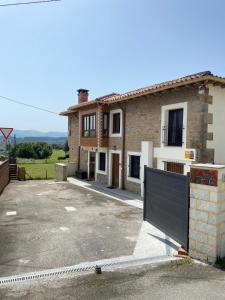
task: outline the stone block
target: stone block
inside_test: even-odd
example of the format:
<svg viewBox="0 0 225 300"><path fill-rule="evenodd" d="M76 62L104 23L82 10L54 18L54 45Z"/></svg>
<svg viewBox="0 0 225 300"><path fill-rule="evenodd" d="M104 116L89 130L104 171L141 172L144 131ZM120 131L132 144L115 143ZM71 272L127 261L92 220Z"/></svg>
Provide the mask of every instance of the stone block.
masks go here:
<svg viewBox="0 0 225 300"><path fill-rule="evenodd" d="M216 203L214 203L206 201L201 200L197 200L197 209L209 212L212 212L217 213L218 211L218 207Z"/></svg>
<svg viewBox="0 0 225 300"><path fill-rule="evenodd" d="M190 208L196 209L197 205L197 200L196 199L191 197L190 200Z"/></svg>
<svg viewBox="0 0 225 300"><path fill-rule="evenodd" d="M191 230L189 234L189 238L196 241L196 242L200 242L207 243L208 239L208 235L204 233L200 232L196 230Z"/></svg>
<svg viewBox="0 0 225 300"><path fill-rule="evenodd" d="M195 222L195 227L196 231L200 231L207 234L215 236L217 233L217 227L214 225L204 223L196 221Z"/></svg>
<svg viewBox="0 0 225 300"><path fill-rule="evenodd" d="M56 163L55 166L56 181L67 181L67 166L66 164Z"/></svg>
<svg viewBox="0 0 225 300"><path fill-rule="evenodd" d="M217 244L217 237L215 236L209 236L208 234L207 239L207 244L212 246L216 248Z"/></svg>
<svg viewBox="0 0 225 300"><path fill-rule="evenodd" d="M190 196L193 198L202 200L209 201L210 199L210 195L209 191L205 190L200 190L192 189L190 193Z"/></svg>
<svg viewBox="0 0 225 300"><path fill-rule="evenodd" d="M209 213L198 210L191 209L190 214L190 218L197 220L199 220L206 223L208 222L208 214Z"/></svg>
<svg viewBox="0 0 225 300"><path fill-rule="evenodd" d="M208 256L215 257L215 259L217 255L216 252L216 247L213 247L213 246L202 243L198 243L197 242L196 247L195 249L200 252L207 255Z"/></svg>
<svg viewBox="0 0 225 300"><path fill-rule="evenodd" d="M214 225L216 225L218 221L218 217L217 214L211 213L209 213L208 218L208 223Z"/></svg>

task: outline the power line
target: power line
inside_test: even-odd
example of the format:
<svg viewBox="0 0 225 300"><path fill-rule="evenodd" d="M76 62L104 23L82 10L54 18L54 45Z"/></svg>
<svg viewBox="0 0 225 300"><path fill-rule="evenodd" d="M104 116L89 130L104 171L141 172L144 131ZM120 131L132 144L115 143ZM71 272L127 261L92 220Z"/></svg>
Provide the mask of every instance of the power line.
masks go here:
<svg viewBox="0 0 225 300"><path fill-rule="evenodd" d="M0 4L0 7L13 6L23 5L38 4L53 2L57 2L62 0L38 0L40 1L36 1L22 2L12 3L4 4Z"/></svg>
<svg viewBox="0 0 225 300"><path fill-rule="evenodd" d="M28 104L14 99L9 98L4 96L0 96L0 98L2 98L3 99L17 104L22 105L35 109L46 112L53 114L58 115L58 113L51 111L47 109L42 108Z"/></svg>

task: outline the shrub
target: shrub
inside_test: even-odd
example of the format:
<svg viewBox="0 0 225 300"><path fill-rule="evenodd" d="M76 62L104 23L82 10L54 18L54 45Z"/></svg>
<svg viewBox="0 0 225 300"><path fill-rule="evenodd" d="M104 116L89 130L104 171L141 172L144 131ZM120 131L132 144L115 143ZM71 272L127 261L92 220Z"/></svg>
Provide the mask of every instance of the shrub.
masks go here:
<svg viewBox="0 0 225 300"><path fill-rule="evenodd" d="M41 159L45 159L51 156L53 152L52 146L44 142L38 142L34 143L30 142L23 142L16 145L16 155L21 158L26 158Z"/></svg>

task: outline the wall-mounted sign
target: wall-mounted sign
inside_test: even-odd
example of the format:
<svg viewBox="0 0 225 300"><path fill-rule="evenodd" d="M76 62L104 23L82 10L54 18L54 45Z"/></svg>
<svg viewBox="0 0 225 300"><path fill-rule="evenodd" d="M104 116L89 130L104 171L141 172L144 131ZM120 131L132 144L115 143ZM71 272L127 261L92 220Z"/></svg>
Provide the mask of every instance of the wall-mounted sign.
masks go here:
<svg viewBox="0 0 225 300"><path fill-rule="evenodd" d="M216 170L206 169L202 169L192 168L191 171L191 182L193 183L212 186L217 186L218 182L218 171Z"/></svg>
<svg viewBox="0 0 225 300"><path fill-rule="evenodd" d="M186 150L185 153L185 159L195 160L195 151L193 150Z"/></svg>

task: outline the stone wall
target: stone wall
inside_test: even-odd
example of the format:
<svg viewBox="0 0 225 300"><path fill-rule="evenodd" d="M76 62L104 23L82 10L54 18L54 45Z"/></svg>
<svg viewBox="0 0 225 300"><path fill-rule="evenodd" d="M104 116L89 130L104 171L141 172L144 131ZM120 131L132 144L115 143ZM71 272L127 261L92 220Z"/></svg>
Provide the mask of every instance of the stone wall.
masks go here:
<svg viewBox="0 0 225 300"><path fill-rule="evenodd" d="M189 241L189 254L194 258L213 263L215 262L217 257L225 257L225 183L222 179L225 172L225 166L206 165L200 167L204 169L216 170L218 173L218 186L212 186L200 184L191 183L190 194L190 206ZM199 165L195 165L190 168L199 168Z"/></svg>
<svg viewBox="0 0 225 300"><path fill-rule="evenodd" d="M70 162L74 164L74 168L73 172L75 173L76 169L77 171L79 152L79 120L78 113L75 113L68 116L68 132L69 132L68 136L69 154L69 162Z"/></svg>
<svg viewBox="0 0 225 300"><path fill-rule="evenodd" d="M7 185L9 182L9 164L8 160L4 160L6 161L0 161L0 194L1 194L3 190Z"/></svg>

